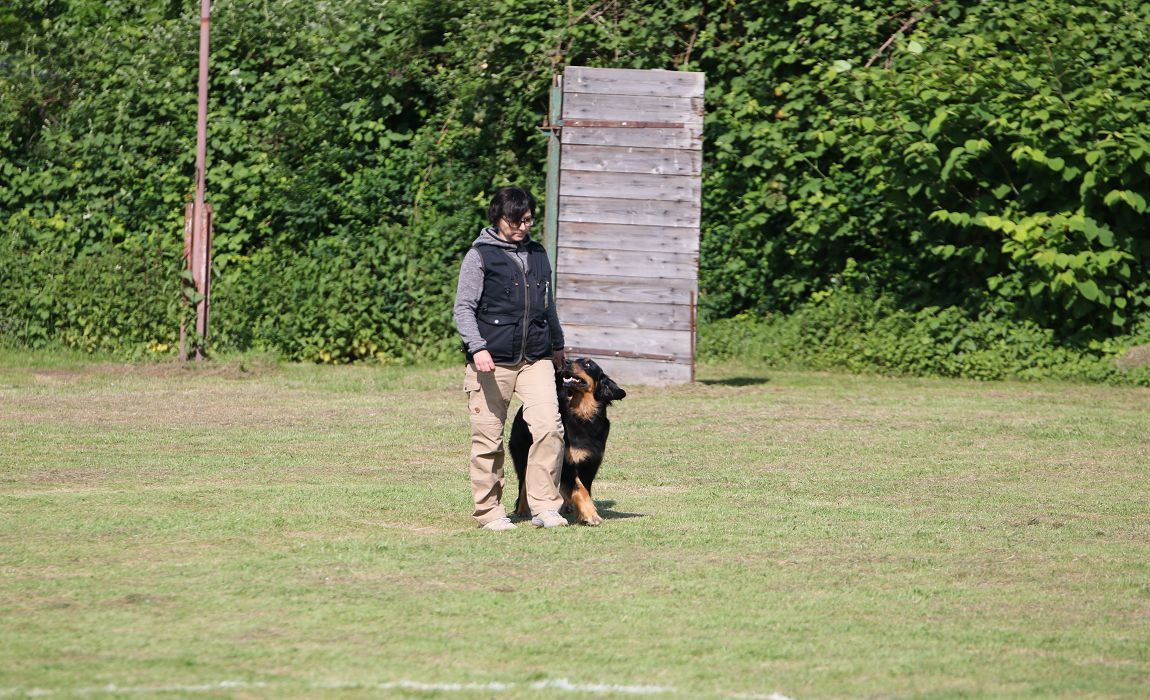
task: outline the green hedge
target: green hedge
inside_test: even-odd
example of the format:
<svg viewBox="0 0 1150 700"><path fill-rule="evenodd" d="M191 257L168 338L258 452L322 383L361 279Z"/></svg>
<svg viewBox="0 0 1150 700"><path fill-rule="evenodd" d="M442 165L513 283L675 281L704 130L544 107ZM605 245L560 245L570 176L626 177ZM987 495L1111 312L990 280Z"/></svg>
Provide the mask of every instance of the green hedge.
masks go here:
<svg viewBox="0 0 1150 700"><path fill-rule="evenodd" d="M738 359L776 368L874 373L896 376L937 376L990 380L1013 379L1059 379L1150 386L1150 364L1121 369L1118 359L1129 348L1150 343L1150 327L1143 326L1131 335L1076 347L1057 342L1053 332L1036 324L986 316L972 318L959 307L930 307L915 311L900 310L890 298L843 289L803 305L792 314L764 318L745 314L708 323L700 327L698 351L701 359L711 361Z"/></svg>
<svg viewBox="0 0 1150 700"><path fill-rule="evenodd" d="M971 337L1036 334L1072 353L1133 337L1150 314L1150 121L1150 4L1134 0L1019 0L1009 3L788 0L770 3L663 0L597 6L540 0L378 0L319 4L300 0L216 0L213 6L208 196L216 211L212 345L217 350L264 348L294 359L341 362L373 357L391 362L451 356L450 298L458 261L481 222L486 198L500 184L542 189L546 138L539 131L552 75L571 65L704 71L707 75L699 315L705 323L744 314L775 319L818 305L843 285L871 290L910 318L943 314L948 328L969 322ZM179 276L184 204L192 188L198 5L160 0L12 0L0 17L0 338L27 347L51 343L122 353L171 352L184 307ZM955 373L941 361L921 363L921 371Z"/></svg>

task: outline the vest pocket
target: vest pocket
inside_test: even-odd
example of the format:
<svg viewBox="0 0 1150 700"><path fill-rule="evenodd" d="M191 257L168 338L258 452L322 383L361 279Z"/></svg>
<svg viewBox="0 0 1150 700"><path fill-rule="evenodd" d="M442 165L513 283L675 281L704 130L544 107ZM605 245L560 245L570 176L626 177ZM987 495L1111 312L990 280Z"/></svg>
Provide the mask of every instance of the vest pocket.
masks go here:
<svg viewBox="0 0 1150 700"><path fill-rule="evenodd" d="M480 334L486 342L488 350L496 361L510 361L519 355L519 320L516 316L497 314L481 314L476 315L477 324Z"/></svg>

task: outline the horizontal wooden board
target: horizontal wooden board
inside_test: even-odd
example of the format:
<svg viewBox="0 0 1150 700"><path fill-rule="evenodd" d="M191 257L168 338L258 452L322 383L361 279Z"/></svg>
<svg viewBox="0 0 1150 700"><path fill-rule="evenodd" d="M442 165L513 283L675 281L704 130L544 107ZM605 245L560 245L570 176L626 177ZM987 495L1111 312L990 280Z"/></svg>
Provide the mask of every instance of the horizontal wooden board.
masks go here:
<svg viewBox="0 0 1150 700"><path fill-rule="evenodd" d="M688 383L692 381L692 368L689 362L680 363L623 358L610 355L580 352L568 355L572 357L588 357L595 360L618 385L627 390L635 386L668 386Z"/></svg>
<svg viewBox="0 0 1150 700"><path fill-rule="evenodd" d="M558 246L565 248L608 248L616 250L627 250L658 252L699 253L699 236L696 230L689 228L669 228L654 226L561 221L558 228Z"/></svg>
<svg viewBox="0 0 1150 700"><path fill-rule="evenodd" d="M690 362L693 336L689 331L616 328L596 325L585 325L562 322L566 347L601 349L620 352L624 354L646 354L669 358L677 362Z"/></svg>
<svg viewBox="0 0 1150 700"><path fill-rule="evenodd" d="M691 175L663 175L644 173L627 173L563 170L561 176L561 191L563 196L584 197L602 197L664 201L698 202L701 196L701 178Z"/></svg>
<svg viewBox="0 0 1150 700"><path fill-rule="evenodd" d="M561 118L565 120L630 121L698 126L703 124L703 98L661 97L599 94L571 92L564 88Z"/></svg>
<svg viewBox="0 0 1150 700"><path fill-rule="evenodd" d="M705 85L705 74L700 72L688 72L652 70L594 68L569 65L563 72L563 85L565 90L590 93L679 97L703 97Z"/></svg>
<svg viewBox="0 0 1150 700"><path fill-rule="evenodd" d="M684 279L648 277L618 277L582 274L561 269L557 270L555 295L561 308L561 299L596 300L688 305L692 303L692 295L697 293L697 282L692 279Z"/></svg>
<svg viewBox="0 0 1150 700"><path fill-rule="evenodd" d="M561 146L561 171L584 171L702 176L702 152L689 150L575 145ZM562 174L559 182L562 188Z"/></svg>
<svg viewBox="0 0 1150 700"><path fill-rule="evenodd" d="M689 305L667 304L658 304L595 300L559 299L556 303L560 320L562 324L591 325L610 327L689 331L692 327L692 310Z"/></svg>
<svg viewBox="0 0 1150 700"><path fill-rule="evenodd" d="M559 221L565 221L691 228L697 230L700 224L700 205L695 202L680 202L567 196L560 187Z"/></svg>
<svg viewBox="0 0 1150 700"><path fill-rule="evenodd" d="M686 150L702 150L703 132L701 125L678 128L633 128L611 127L588 127L564 125L560 132L561 144L681 149Z"/></svg>
<svg viewBox="0 0 1150 700"><path fill-rule="evenodd" d="M659 252L615 250L604 248L567 248L560 242L557 255L557 271L571 271L586 275L672 279L684 279L693 280L697 278L698 258L696 253Z"/></svg>

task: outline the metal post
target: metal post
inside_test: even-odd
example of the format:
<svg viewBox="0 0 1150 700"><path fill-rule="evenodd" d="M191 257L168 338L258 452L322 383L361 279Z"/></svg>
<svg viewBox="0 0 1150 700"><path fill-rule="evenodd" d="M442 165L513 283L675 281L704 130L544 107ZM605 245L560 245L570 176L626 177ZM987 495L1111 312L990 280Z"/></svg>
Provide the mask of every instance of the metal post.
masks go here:
<svg viewBox="0 0 1150 700"><path fill-rule="evenodd" d="M196 305L196 328L197 338L194 359L203 359L208 332L208 314L210 306L211 212L210 206L205 204L205 188L209 45L211 0L201 0L200 24L199 59L195 192L192 208L192 238L188 258L195 289L200 297Z"/></svg>
<svg viewBox="0 0 1150 700"><path fill-rule="evenodd" d="M550 89L550 101L548 118L543 128L548 134L548 155L546 175L545 210L545 224L543 244L550 260L552 272L552 289L556 284L557 262L557 248L559 205L560 160L562 114L562 76L556 75L553 79L553 84Z"/></svg>

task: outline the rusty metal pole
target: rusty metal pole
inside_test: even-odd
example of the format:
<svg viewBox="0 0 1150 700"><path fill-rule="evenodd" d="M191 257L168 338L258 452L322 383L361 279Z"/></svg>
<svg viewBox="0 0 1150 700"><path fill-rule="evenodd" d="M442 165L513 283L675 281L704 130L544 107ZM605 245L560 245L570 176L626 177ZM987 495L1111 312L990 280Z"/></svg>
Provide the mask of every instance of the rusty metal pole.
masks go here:
<svg viewBox="0 0 1150 700"><path fill-rule="evenodd" d="M201 0L200 23L196 163L196 179L194 200L192 206L192 243L189 260L195 289L200 297L196 305L196 330L197 336L194 359L203 359L208 332L208 317L210 305L211 213L205 202L207 112L208 90L209 39L211 0Z"/></svg>

